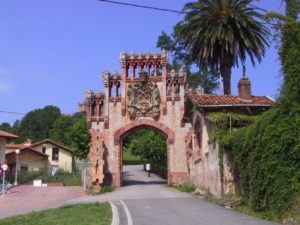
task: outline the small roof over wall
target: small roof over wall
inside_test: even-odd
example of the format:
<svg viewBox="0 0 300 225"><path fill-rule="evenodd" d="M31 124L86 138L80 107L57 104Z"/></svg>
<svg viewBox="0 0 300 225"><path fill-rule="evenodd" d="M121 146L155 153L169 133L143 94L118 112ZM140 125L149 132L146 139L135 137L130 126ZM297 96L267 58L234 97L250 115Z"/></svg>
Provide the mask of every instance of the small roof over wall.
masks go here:
<svg viewBox="0 0 300 225"><path fill-rule="evenodd" d="M18 138L18 136L2 130L0 130L0 137L3 137L9 139L14 139Z"/></svg>
<svg viewBox="0 0 300 225"><path fill-rule="evenodd" d="M274 102L269 97L265 96L254 96L252 95L250 100L244 100L238 97L239 96L227 95L211 95L203 94L205 95L193 94L188 94L188 99L195 105L202 107L231 107L229 106L236 107L243 106L264 107L270 107Z"/></svg>
<svg viewBox="0 0 300 225"><path fill-rule="evenodd" d="M25 147L20 149L20 153L27 151L31 151L37 154L42 156L42 157L46 159L50 156L49 155L45 154L34 149L30 147ZM7 149L5 153L6 155L15 154L15 149Z"/></svg>

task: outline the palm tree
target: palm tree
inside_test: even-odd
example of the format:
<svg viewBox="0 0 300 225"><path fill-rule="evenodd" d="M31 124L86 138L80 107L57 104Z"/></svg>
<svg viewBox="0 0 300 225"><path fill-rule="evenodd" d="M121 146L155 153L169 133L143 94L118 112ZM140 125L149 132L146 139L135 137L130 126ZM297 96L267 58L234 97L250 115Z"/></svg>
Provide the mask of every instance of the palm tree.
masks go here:
<svg viewBox="0 0 300 225"><path fill-rule="evenodd" d="M255 65L255 59L261 61L266 49L269 45L268 41L269 29L260 22L264 19L264 16L258 12L259 9L251 4L252 0L199 0L196 2L190 2L185 5L183 9L187 14L184 19L184 27L182 33L186 41L186 44L193 58L197 60L199 66L205 68L209 67L220 70L221 75L223 79L224 94L231 94L231 68L238 65L239 59L244 66L246 59L246 54L250 57L252 64Z"/></svg>

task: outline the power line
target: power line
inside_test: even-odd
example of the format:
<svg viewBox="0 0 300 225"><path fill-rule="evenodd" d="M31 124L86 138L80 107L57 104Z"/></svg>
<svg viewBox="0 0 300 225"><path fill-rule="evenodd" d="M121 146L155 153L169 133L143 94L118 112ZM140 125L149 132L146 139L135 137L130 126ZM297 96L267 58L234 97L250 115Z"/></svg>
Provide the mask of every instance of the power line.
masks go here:
<svg viewBox="0 0 300 225"><path fill-rule="evenodd" d="M122 2L107 0L97 0L99 1L109 3L115 4L128 6L140 8L144 8L149 9L168 12L183 14L186 14L187 12L180 11L171 9L169 9L154 7L150 6L142 5L135 4Z"/></svg>
<svg viewBox="0 0 300 225"><path fill-rule="evenodd" d="M15 112L3 111L0 110L0 113L13 114L25 115L26 113Z"/></svg>

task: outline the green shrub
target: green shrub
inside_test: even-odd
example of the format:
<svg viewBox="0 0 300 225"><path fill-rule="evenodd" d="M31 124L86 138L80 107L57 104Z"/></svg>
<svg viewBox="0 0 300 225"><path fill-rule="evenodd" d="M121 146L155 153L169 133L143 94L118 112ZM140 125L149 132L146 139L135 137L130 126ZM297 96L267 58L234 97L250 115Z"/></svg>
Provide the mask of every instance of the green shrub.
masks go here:
<svg viewBox="0 0 300 225"><path fill-rule="evenodd" d="M131 150L124 150L123 153L123 165L137 165L142 164L140 156L135 156L129 151Z"/></svg>
<svg viewBox="0 0 300 225"><path fill-rule="evenodd" d="M195 191L195 187L193 185L185 184L173 184L169 185L169 187L173 187L177 189L182 192L184 192L191 193Z"/></svg>
<svg viewBox="0 0 300 225"><path fill-rule="evenodd" d="M79 174L75 174L67 172L65 172L62 170L57 171L57 173L53 176L46 170L42 170L38 171L18 171L18 183L21 184L32 184L33 180L37 179L41 179L43 183L47 183L60 182L67 186L80 186L82 183L81 175ZM15 176L12 174L8 174L7 179L10 183L14 183Z"/></svg>
<svg viewBox="0 0 300 225"><path fill-rule="evenodd" d="M103 185L105 186L101 187L100 194L106 193L108 192L112 192L116 189L114 187L107 185Z"/></svg>
<svg viewBox="0 0 300 225"><path fill-rule="evenodd" d="M162 165L157 163L154 163L150 166L152 166L152 172L156 174L165 179L167 179L167 167L166 165Z"/></svg>

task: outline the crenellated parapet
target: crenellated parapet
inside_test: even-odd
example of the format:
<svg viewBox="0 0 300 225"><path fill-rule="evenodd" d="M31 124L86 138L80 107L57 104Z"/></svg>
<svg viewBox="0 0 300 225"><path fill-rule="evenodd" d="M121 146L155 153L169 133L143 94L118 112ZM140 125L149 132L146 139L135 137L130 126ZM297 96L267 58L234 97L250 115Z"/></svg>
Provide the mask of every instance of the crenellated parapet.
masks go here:
<svg viewBox="0 0 300 225"><path fill-rule="evenodd" d="M146 53L144 54L140 53L136 54L132 52L128 54L124 52L120 52L120 59L122 70L122 76L127 79L131 79L138 78L140 73L145 72L151 77L161 77L166 76L166 72L167 72L166 68L168 60L168 56L167 51L164 50L160 53Z"/></svg>
<svg viewBox="0 0 300 225"><path fill-rule="evenodd" d="M87 114L87 121L90 128L91 123L93 122L97 122L104 121L105 115L104 109L105 103L105 94L103 93L94 93L93 91L89 90L87 90L85 94L85 98L84 107Z"/></svg>
<svg viewBox="0 0 300 225"><path fill-rule="evenodd" d="M175 100L176 101L180 101L181 97L180 99L181 94L180 93L184 94L186 79L186 70L183 68L181 68L177 71L176 72L173 68L170 72L167 73L166 84L166 91L167 101L172 101L174 105Z"/></svg>

